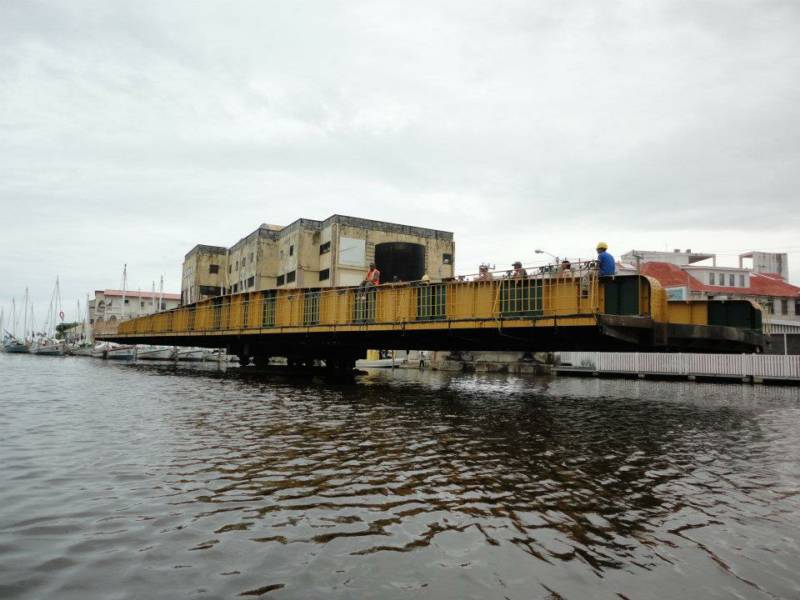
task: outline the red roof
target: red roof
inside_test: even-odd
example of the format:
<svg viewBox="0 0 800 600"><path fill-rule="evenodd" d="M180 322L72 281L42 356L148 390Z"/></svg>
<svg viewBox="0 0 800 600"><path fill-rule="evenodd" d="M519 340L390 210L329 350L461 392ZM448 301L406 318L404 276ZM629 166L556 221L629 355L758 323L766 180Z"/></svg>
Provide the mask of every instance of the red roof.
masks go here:
<svg viewBox="0 0 800 600"><path fill-rule="evenodd" d="M152 291L138 291L134 292L132 291L112 290L96 290L96 294L101 293L105 296L123 296L134 298L146 298L150 299L154 295ZM180 294L170 293L166 293L160 294L159 292L155 292L155 296L157 299L160 295L165 300L180 300L181 298Z"/></svg>
<svg viewBox="0 0 800 600"><path fill-rule="evenodd" d="M750 288L708 285L701 282L686 271L674 264L661 262L646 262L641 265L641 273L655 278L665 287L689 286L690 291L705 292L709 293L800 298L800 287L789 284L778 275L770 273L750 273Z"/></svg>

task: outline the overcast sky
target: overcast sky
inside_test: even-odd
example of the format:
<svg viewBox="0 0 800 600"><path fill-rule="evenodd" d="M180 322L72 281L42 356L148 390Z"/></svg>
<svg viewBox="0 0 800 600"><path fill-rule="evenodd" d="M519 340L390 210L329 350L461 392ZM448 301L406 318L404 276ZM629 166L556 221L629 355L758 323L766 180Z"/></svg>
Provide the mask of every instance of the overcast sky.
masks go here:
<svg viewBox="0 0 800 600"><path fill-rule="evenodd" d="M363 1L148 2L0 0L0 307L29 286L41 315L58 273L68 317L89 290L120 286L123 264L128 263L129 287L147 289L163 272L169 291L179 291L182 256L197 243L231 245L263 222L287 224L299 217L322 219L337 213L454 231L458 272L471 274L482 260L504 267L515 259L535 263L534 248L574 257L591 255L596 241L605 240L616 255L633 248L719 251L732 265L738 252L754 249L789 251L793 282L800 283L800 1L571 2Z"/></svg>

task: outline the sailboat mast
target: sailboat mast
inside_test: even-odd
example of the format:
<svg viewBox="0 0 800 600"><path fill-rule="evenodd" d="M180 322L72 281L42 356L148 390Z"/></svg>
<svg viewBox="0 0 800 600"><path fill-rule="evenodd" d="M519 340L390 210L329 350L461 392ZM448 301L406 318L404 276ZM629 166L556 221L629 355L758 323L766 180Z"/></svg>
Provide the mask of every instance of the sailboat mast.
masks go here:
<svg viewBox="0 0 800 600"><path fill-rule="evenodd" d="M17 333L17 319L15 307L15 298L12 297L11 319L12 335L16 340Z"/></svg>
<svg viewBox="0 0 800 600"><path fill-rule="evenodd" d="M26 286L25 290L24 309L23 330L22 334L23 340L24 342L27 338L27 333L26 335L27 327L27 323L28 301L28 289Z"/></svg>
<svg viewBox="0 0 800 600"><path fill-rule="evenodd" d="M55 294L56 298L56 311L54 317L54 334L55 336L57 326L55 316L57 316L59 321L62 323L64 322L64 313L62 301L60 293L60 282L59 277L57 274Z"/></svg>
<svg viewBox="0 0 800 600"><path fill-rule="evenodd" d="M163 303L164 285L164 278L163 273L160 277L159 290L159 300L158 311L162 310Z"/></svg>
<svg viewBox="0 0 800 600"><path fill-rule="evenodd" d="M126 298L127 276L127 264L124 264L123 274L122 297L122 301L120 321L124 320L125 316L125 302Z"/></svg>
<svg viewBox="0 0 800 600"><path fill-rule="evenodd" d="M89 295L87 292L86 297L86 308L84 316L84 332L86 340L90 339L89 306Z"/></svg>

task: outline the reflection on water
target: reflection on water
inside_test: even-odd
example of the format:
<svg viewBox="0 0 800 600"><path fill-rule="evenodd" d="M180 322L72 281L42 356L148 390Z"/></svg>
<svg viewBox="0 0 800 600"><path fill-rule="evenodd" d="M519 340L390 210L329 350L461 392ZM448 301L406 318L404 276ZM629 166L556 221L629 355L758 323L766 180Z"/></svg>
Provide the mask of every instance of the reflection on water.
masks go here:
<svg viewBox="0 0 800 600"><path fill-rule="evenodd" d="M375 372L347 385L240 372L109 364L89 360L0 355L4 385L0 397L0 598L189 598L248 597L291 598L670 598L673 597L800 598L799 394L797 388L448 374L409 371Z"/></svg>

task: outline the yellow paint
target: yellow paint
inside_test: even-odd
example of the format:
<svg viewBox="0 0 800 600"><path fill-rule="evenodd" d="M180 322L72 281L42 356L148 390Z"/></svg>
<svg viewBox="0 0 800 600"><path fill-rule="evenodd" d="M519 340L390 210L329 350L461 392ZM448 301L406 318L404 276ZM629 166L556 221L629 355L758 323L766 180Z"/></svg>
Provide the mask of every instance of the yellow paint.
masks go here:
<svg viewBox="0 0 800 600"><path fill-rule="evenodd" d="M708 325L708 306L707 302L694 301L690 302L678 301L669 303L669 323L678 324Z"/></svg>
<svg viewBox="0 0 800 600"><path fill-rule="evenodd" d="M202 335L212 332L216 335L273 334L296 332L427 330L494 328L594 327L604 304L604 287L589 273L583 277L554 275L520 280L506 280L435 283L429 285L395 284L380 286L365 292L357 288L291 289L244 293L205 300L189 306L120 323L118 337L161 334ZM708 305L707 301L667 302L665 291L657 281L648 277L640 277L640 314L657 322L708 325Z"/></svg>

